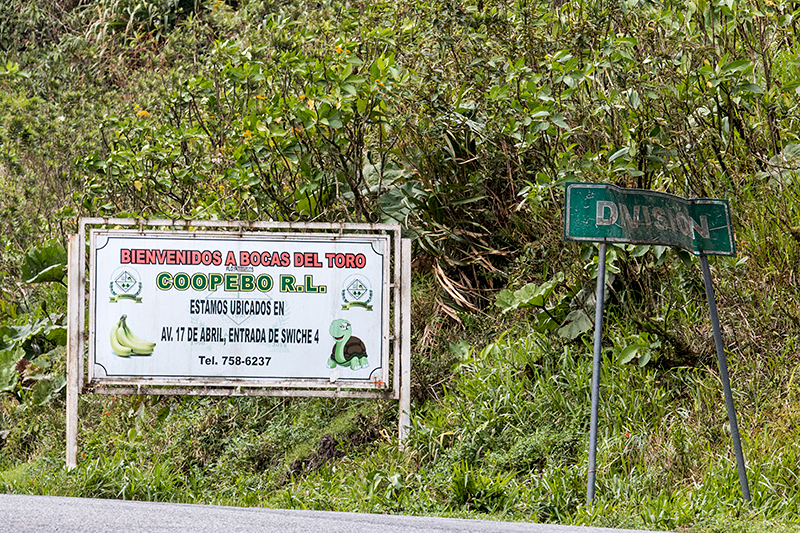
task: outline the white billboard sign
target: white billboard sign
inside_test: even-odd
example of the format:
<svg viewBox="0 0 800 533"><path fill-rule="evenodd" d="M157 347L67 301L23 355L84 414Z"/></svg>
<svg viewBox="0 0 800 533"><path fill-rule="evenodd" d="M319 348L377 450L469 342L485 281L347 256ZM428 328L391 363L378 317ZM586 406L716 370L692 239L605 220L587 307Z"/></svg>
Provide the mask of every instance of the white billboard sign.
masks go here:
<svg viewBox="0 0 800 533"><path fill-rule="evenodd" d="M90 232L91 262L89 381L108 384L130 384L144 379L153 384L241 384L251 386L347 387L385 389L389 381L389 289L390 239L388 235L272 232L250 233L183 231L147 231L94 229Z"/></svg>

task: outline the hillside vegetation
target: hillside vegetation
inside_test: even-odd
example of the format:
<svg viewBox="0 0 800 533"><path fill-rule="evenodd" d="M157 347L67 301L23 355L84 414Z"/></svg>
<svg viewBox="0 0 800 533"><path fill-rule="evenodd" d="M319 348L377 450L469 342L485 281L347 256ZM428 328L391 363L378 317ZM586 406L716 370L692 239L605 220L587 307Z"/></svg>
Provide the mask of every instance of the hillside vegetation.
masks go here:
<svg viewBox="0 0 800 533"><path fill-rule="evenodd" d="M438 515L691 531L773 531L797 528L800 502L800 306L800 2L779 0L467 0L462 3L414 0L392 2L268 0L10 0L0 3L0 392L0 492L370 512ZM412 431L404 451L396 445L396 402L314 399L82 396L79 467L64 469L65 243L81 216L293 221L399 222L414 241ZM753 501L742 503L698 262L687 254L654 246L610 246L596 498L591 510L585 507L596 247L561 240L565 182L605 182L690 196L728 198L733 211L738 257L711 259Z"/></svg>

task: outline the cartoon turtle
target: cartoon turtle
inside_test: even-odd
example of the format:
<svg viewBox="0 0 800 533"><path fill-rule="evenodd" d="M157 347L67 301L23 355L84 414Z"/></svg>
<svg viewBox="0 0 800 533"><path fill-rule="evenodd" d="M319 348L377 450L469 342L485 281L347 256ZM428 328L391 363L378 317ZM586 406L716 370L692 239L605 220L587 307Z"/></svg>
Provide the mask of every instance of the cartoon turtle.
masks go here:
<svg viewBox="0 0 800 533"><path fill-rule="evenodd" d="M331 354L326 365L330 368L334 368L338 365L351 368L353 370L357 370L369 367L367 356L366 346L358 337L352 336L352 329L351 325L347 320L341 319L337 319L332 322L329 331L335 341Z"/></svg>

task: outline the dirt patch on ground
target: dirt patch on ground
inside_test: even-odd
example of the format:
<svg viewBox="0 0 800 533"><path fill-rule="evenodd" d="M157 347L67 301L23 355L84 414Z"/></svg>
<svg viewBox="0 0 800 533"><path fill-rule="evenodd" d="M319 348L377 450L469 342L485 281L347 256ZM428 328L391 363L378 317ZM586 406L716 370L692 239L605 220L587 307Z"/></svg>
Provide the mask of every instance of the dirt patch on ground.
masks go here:
<svg viewBox="0 0 800 533"><path fill-rule="evenodd" d="M295 478L304 475L305 473L317 470L327 463L334 460L342 458L347 454L342 450L340 441L333 435L329 434L322 437L319 444L316 449L306 456L293 461L288 470L284 475L279 484L283 485Z"/></svg>
<svg viewBox="0 0 800 533"><path fill-rule="evenodd" d="M350 434L346 440L348 444L356 446L362 445L374 442L381 438L381 429L380 422L375 419L368 418L359 412L354 423L355 428L354 432Z"/></svg>
<svg viewBox="0 0 800 533"><path fill-rule="evenodd" d="M342 436L329 434L323 436L315 450L306 456L293 461L281 480L280 485L284 485L292 479L317 470L328 463L342 458L346 456L345 448L367 444L376 441L381 437L379 424L374 420L370 419L359 413L356 417L354 423L354 430L350 433Z"/></svg>
<svg viewBox="0 0 800 533"><path fill-rule="evenodd" d="M307 456L294 461L289 468L290 473L304 473L302 472L317 470L327 463L345 456L345 452L341 448L341 442L333 435L329 434L322 437L316 450Z"/></svg>

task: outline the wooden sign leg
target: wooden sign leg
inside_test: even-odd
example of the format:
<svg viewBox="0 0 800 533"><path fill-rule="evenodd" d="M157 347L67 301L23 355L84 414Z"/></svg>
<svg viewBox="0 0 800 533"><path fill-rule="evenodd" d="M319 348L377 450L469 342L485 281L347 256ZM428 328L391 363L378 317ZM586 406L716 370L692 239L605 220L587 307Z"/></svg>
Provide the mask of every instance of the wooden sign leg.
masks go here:
<svg viewBox="0 0 800 533"><path fill-rule="evenodd" d="M83 253L78 235L70 235L68 245L68 326L67 359L66 412L66 467L69 471L77 466L78 401L80 384L80 360L82 353L80 330L82 308L79 287L81 280L80 258L79 254Z"/></svg>
<svg viewBox="0 0 800 533"><path fill-rule="evenodd" d="M400 394L399 407L399 442L402 450L404 446L404 441L408 435L411 427L410 416L411 405L410 398L411 366L411 359L410 355L411 347L410 327L411 323L410 309L411 293L411 239L402 239L401 246L401 266L402 270L401 283L401 304L400 308L401 318Z"/></svg>

